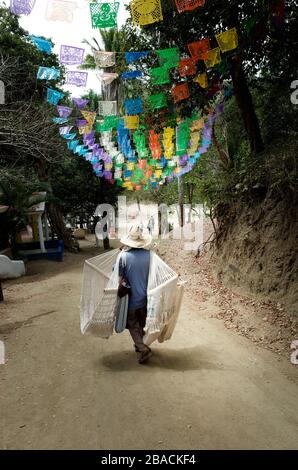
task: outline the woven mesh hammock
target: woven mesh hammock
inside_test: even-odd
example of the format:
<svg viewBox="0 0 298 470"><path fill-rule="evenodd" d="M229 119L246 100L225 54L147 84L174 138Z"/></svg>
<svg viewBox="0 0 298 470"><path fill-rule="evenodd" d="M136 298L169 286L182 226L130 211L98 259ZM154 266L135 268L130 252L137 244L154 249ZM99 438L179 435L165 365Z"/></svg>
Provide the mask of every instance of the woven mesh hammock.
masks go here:
<svg viewBox="0 0 298 470"><path fill-rule="evenodd" d="M80 319L82 334L87 334L103 338L108 338L114 333L115 317L115 311L117 300L118 278L120 254L118 249L85 261L82 290ZM178 285L178 275L162 260L155 253L151 252L147 297L147 319L145 329L146 334L144 340L146 344L151 344L156 338L160 342L170 339L175 328L181 305L183 294L183 287Z"/></svg>

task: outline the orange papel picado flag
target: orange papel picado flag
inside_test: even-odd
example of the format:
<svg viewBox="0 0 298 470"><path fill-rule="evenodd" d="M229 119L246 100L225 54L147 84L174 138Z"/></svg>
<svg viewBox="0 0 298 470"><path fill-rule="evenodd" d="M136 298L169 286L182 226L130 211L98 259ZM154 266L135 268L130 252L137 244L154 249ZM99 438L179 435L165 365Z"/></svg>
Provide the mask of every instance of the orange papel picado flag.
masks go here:
<svg viewBox="0 0 298 470"><path fill-rule="evenodd" d="M189 98L190 94L189 88L187 82L176 85L172 90L172 94L174 98L174 102L176 103Z"/></svg>
<svg viewBox="0 0 298 470"><path fill-rule="evenodd" d="M188 48L191 55L195 60L206 60L208 56L208 52L211 48L210 46L210 42L208 38L207 38L188 44Z"/></svg>
<svg viewBox="0 0 298 470"><path fill-rule="evenodd" d="M205 4L205 0L175 0L178 12L181 13L185 11L191 11Z"/></svg>
<svg viewBox="0 0 298 470"><path fill-rule="evenodd" d="M185 77L191 75L195 75L196 73L196 67L195 62L193 58L185 58L187 59L183 59L180 61L178 69L181 77Z"/></svg>

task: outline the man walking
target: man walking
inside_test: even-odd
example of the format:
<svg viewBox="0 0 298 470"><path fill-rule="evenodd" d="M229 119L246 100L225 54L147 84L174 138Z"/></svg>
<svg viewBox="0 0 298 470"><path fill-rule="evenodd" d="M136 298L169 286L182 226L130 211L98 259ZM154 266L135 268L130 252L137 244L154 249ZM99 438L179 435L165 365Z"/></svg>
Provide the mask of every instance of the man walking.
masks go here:
<svg viewBox="0 0 298 470"><path fill-rule="evenodd" d="M127 249L123 250L123 256L121 257L119 269L119 276L126 279L131 288L131 292L129 301L127 321L127 326L135 345L136 352L140 353L139 363L145 363L151 357L152 353L151 349L144 344L143 340L147 314L147 290L150 262L150 251L148 248L152 241L151 235L145 235L139 225L131 227L127 236L119 240Z"/></svg>

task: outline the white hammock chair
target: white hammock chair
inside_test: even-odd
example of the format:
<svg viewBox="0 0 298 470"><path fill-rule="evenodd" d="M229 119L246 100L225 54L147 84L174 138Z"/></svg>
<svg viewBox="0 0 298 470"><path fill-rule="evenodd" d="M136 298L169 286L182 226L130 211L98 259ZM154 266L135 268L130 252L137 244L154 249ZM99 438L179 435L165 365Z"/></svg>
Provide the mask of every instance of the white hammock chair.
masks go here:
<svg viewBox="0 0 298 470"><path fill-rule="evenodd" d="M81 300L81 334L87 334L103 338L108 338L114 333L115 315L119 277L118 272L121 253L119 249L116 249L85 261L83 277L83 282ZM147 296L147 317L144 342L148 345L157 339L161 342L170 339L175 328L181 305L183 294L183 286L178 284L178 275L155 253L151 251Z"/></svg>

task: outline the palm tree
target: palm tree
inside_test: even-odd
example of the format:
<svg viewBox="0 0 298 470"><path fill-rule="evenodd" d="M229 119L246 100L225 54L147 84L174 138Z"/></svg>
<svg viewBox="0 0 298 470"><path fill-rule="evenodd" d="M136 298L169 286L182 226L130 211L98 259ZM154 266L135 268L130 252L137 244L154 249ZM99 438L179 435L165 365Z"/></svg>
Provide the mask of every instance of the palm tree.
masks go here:
<svg viewBox="0 0 298 470"><path fill-rule="evenodd" d="M104 71L108 73L116 73L121 74L125 67L124 53L126 49L126 36L124 32L113 28L108 30L99 29L101 46L97 39L94 36L91 41L84 39L83 43L88 45L91 49L93 53L99 51L122 53L116 62L116 66L104 68ZM120 109L120 104L123 98L123 92L122 83L119 77L110 84L102 86L102 99L105 101L117 101L118 109ZM86 70L94 70L98 68L95 61L94 55L90 54L87 54L84 64L79 68ZM109 239L107 236L103 241L104 248L105 250L110 249L110 244ZM104 228L106 232L107 227Z"/></svg>
<svg viewBox="0 0 298 470"><path fill-rule="evenodd" d="M93 37L91 41L84 39L83 43L88 45L91 49L93 53L97 51L103 51L124 53L126 44L125 37L125 33L112 28L113 29L105 30L101 29L99 30L102 47L97 39ZM108 85L103 85L102 92L103 99L106 100L117 101L119 106L122 96L122 88L120 79L118 78ZM120 54L120 59L117 60L117 65L103 69L109 73L117 73L120 75L125 65L124 59L124 55ZM98 69L93 55L87 54L85 61L81 68L87 70L93 70Z"/></svg>

